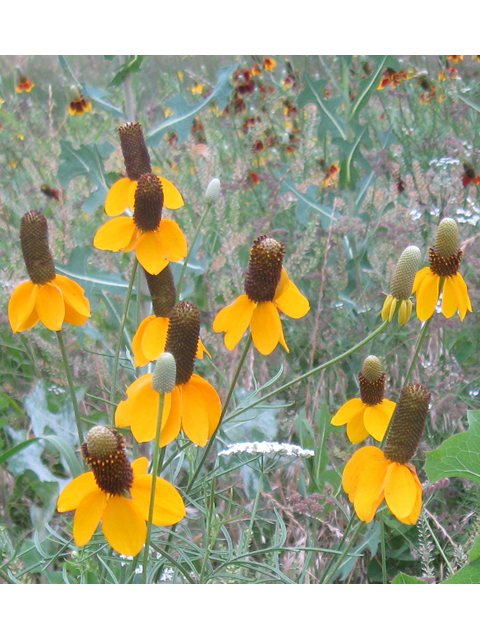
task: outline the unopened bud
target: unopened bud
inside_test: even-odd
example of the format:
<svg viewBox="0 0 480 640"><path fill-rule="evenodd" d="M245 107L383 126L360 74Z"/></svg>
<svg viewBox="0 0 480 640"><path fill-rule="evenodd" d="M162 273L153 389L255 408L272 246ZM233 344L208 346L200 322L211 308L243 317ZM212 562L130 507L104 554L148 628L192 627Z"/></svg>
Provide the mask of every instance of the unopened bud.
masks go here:
<svg viewBox="0 0 480 640"><path fill-rule="evenodd" d="M448 258L457 254L458 248L458 227L456 221L451 218L445 218L440 223L437 230L434 248L437 255L443 258Z"/></svg>
<svg viewBox="0 0 480 640"><path fill-rule="evenodd" d="M397 263L392 279L390 292L393 297L398 300L405 300L409 298L411 294L415 275L419 268L421 255L419 248L413 245L406 248L402 253Z"/></svg>
<svg viewBox="0 0 480 640"><path fill-rule="evenodd" d="M219 197L221 184L219 178L213 178L210 182L206 190L205 195L205 202L207 205L211 205L215 203Z"/></svg>
<svg viewBox="0 0 480 640"><path fill-rule="evenodd" d="M169 393L173 390L176 382L176 365L175 358L171 352L163 352L158 358L155 365L152 378L152 386L157 392L162 394Z"/></svg>

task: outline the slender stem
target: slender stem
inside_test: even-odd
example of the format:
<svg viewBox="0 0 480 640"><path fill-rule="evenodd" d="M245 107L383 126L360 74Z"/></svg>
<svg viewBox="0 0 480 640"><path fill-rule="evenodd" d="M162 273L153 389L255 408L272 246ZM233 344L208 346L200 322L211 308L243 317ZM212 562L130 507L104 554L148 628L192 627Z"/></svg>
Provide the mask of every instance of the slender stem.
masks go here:
<svg viewBox="0 0 480 640"><path fill-rule="evenodd" d="M62 329L56 332L56 333L62 355L68 385L74 412L80 447L83 442L82 425L82 421L75 392L75 389L66 351L65 344L63 338Z"/></svg>
<svg viewBox="0 0 480 640"><path fill-rule="evenodd" d="M386 556L385 533L385 529L384 512L381 512L380 517L380 539L381 547L382 581L383 584L387 584Z"/></svg>
<svg viewBox="0 0 480 640"><path fill-rule="evenodd" d="M199 464L187 486L187 494L198 477L200 471L203 466L212 446L224 417L229 403L234 391L239 375L252 341L251 334L249 334L246 341L235 371L225 400L223 406L218 425L206 446L202 457Z"/></svg>
<svg viewBox="0 0 480 640"><path fill-rule="evenodd" d="M206 217L211 208L210 203L206 208L201 217L195 231L186 256L183 262L182 268L180 274L177 284L177 290L179 294L181 290L181 284L192 252L200 231L202 227Z"/></svg>
<svg viewBox="0 0 480 640"><path fill-rule="evenodd" d="M420 348L423 341L427 333L431 319L431 316L423 325L423 326L418 337L417 342L413 356L403 384L405 386L408 382L413 371L414 366L419 353Z"/></svg>
<svg viewBox="0 0 480 640"><path fill-rule="evenodd" d="M263 471L258 478L258 484L256 494L255 496L250 519L249 526L246 537L246 541L245 552L247 552L250 546L250 542L252 537L253 532L253 528L255 521L261 491L262 485L263 475Z"/></svg>
<svg viewBox="0 0 480 640"><path fill-rule="evenodd" d="M324 583L329 583L335 574L338 568L344 560L354 543L359 534L363 528L364 523L360 521L349 542L342 553L337 559L333 567L328 574L322 581Z"/></svg>
<svg viewBox="0 0 480 640"><path fill-rule="evenodd" d="M110 396L111 414L111 424L113 427L115 401L115 397L117 378L119 357L120 353L124 328L125 327L129 304L138 265L138 261L135 259L131 274L125 299L121 322L119 329L118 337L114 355L113 369L112 374L112 383Z"/></svg>
<svg viewBox="0 0 480 640"><path fill-rule="evenodd" d="M153 444L154 448L153 455L152 481L151 488L146 538L144 546L144 555L142 577L142 583L146 584L148 560L153 515L155 498L156 480L164 458L165 452L165 447L160 448L159 444L160 438L161 424L163 409L164 397L164 393L159 393L159 400L155 439Z"/></svg>
<svg viewBox="0 0 480 640"><path fill-rule="evenodd" d="M339 553L342 547L346 540L350 530L353 524L357 517L354 511L352 511L350 518L344 531L341 539L336 550ZM324 576L328 575L330 571L332 565L335 560L336 556L332 554L329 560L326 565L324 572ZM324 582L323 578L321 582Z"/></svg>

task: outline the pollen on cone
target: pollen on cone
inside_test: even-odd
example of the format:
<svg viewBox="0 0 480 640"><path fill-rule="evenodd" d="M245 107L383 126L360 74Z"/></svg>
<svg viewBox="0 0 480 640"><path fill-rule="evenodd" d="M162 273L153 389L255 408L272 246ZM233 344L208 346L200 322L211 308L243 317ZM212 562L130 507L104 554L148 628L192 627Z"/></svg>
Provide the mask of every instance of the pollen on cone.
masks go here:
<svg viewBox="0 0 480 640"><path fill-rule="evenodd" d="M30 210L21 218L20 235L21 247L26 267L31 281L35 284L44 284L55 278L55 269L48 241L48 224L46 218L40 211L34 210Z"/></svg>
<svg viewBox="0 0 480 640"><path fill-rule="evenodd" d="M431 395L425 387L418 383L410 383L402 390L399 401L394 412L391 425L384 449L385 456L390 460L404 464L414 455L423 432Z"/></svg>
<svg viewBox="0 0 480 640"><path fill-rule="evenodd" d="M143 173L151 173L151 164L149 155L144 138L140 122L129 122L118 128L118 132L127 175L130 180L138 180Z"/></svg>
<svg viewBox="0 0 480 640"><path fill-rule="evenodd" d="M101 490L113 495L127 495L133 480L133 471L125 452L125 442L123 437L116 431L103 426L98 426L90 429L82 446L82 454L85 460L91 468L97 485Z"/></svg>

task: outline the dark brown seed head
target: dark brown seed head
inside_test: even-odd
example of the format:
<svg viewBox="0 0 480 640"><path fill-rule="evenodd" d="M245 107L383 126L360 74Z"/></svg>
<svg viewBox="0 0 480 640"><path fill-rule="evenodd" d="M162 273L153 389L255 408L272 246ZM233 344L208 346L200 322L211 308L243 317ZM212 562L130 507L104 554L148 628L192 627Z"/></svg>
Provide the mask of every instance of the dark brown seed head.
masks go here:
<svg viewBox="0 0 480 640"><path fill-rule="evenodd" d="M444 257L439 255L434 248L429 248L429 262L431 271L435 274L442 277L451 276L455 275L457 272L462 259L463 253L460 249L455 254L448 257Z"/></svg>
<svg viewBox="0 0 480 640"><path fill-rule="evenodd" d="M172 273L169 264L157 275L149 274L145 269L144 271L151 297L154 314L158 317L167 317L175 304L176 296L176 291Z"/></svg>
<svg viewBox="0 0 480 640"><path fill-rule="evenodd" d="M360 390L360 396L362 401L366 404L370 406L378 404L384 399L384 390L386 375L382 370L380 360L375 356L368 356L363 363L362 371L358 375Z"/></svg>
<svg viewBox="0 0 480 640"><path fill-rule="evenodd" d="M200 327L200 316L198 308L193 304L186 301L182 301L175 306L170 313L169 318L169 324L166 342L165 351L170 353L174 356L176 364L176 384L178 385L187 383L194 371L194 362L198 344Z"/></svg>
<svg viewBox="0 0 480 640"><path fill-rule="evenodd" d="M129 122L124 125L120 126L118 130L126 171L128 178L132 180L138 180L143 173L151 173L151 166L150 159L143 135L140 122Z"/></svg>
<svg viewBox="0 0 480 640"><path fill-rule="evenodd" d="M39 211L35 210L31 210L24 215L21 220L20 233L20 238L22 251L26 267L31 281L35 284L44 284L54 279L56 275L52 256L49 248L48 237L48 225L45 216Z"/></svg>
<svg viewBox="0 0 480 640"><path fill-rule="evenodd" d="M123 438L117 431L102 426L92 427L87 434L86 441L82 445L82 454L85 460L91 468L98 486L103 491L112 495L128 495L133 481L133 471L125 452L125 442Z"/></svg>
<svg viewBox="0 0 480 640"><path fill-rule="evenodd" d="M146 173L139 178L137 187L135 193L134 214L133 219L136 227L143 231L153 231L157 229L160 223L163 205L163 191L159 180L157 176L151 173Z"/></svg>
<svg viewBox="0 0 480 640"><path fill-rule="evenodd" d="M246 294L252 301L257 302L272 301L281 275L284 255L285 251L282 244L267 235L262 235L255 240L250 251L250 257L248 269L244 281L244 289Z"/></svg>
<svg viewBox="0 0 480 640"><path fill-rule="evenodd" d="M418 383L409 383L402 391L393 415L384 450L385 456L390 460L404 464L410 460L415 453L422 434L428 410L430 399L430 394L424 386Z"/></svg>

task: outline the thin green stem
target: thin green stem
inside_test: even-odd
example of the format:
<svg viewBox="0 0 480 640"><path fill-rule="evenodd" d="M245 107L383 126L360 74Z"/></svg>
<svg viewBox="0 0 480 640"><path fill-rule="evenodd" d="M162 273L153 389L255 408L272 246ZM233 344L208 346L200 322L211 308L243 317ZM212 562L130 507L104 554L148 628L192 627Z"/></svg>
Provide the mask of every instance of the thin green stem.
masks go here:
<svg viewBox="0 0 480 640"><path fill-rule="evenodd" d="M160 448L159 444L164 400L164 394L159 392L159 403L155 437L153 445L154 449L153 454L152 481L151 488L146 538L144 546L144 552L142 576L142 583L146 584L147 578L148 558L149 554L151 533L153 515L155 498L156 481L162 465L165 452L165 447Z"/></svg>
<svg viewBox="0 0 480 640"><path fill-rule="evenodd" d="M247 552L249 548L253 532L253 528L255 521L261 490L263 477L263 473L259 476L257 489L252 509L251 514L248 530L246 536L246 543L245 552Z"/></svg>
<svg viewBox="0 0 480 640"><path fill-rule="evenodd" d="M114 416L115 398L118 369L119 358L122 342L123 333L127 317L129 304L138 265L138 261L135 259L130 278L126 294L122 316L114 356L112 375L112 383L110 395L110 404L112 408L111 413L111 426L113 427Z"/></svg>
<svg viewBox="0 0 480 640"><path fill-rule="evenodd" d="M364 523L360 521L349 542L342 553L337 559L329 573L325 577L322 582L325 583L329 583L334 576L338 568L345 559L356 540L356 539L363 528Z"/></svg>
<svg viewBox="0 0 480 640"><path fill-rule="evenodd" d="M66 351L65 344L63 338L62 329L56 332L56 333L60 348L70 394L73 407L80 446L83 444L82 421L79 409L75 392L75 389Z"/></svg>
<svg viewBox="0 0 480 640"><path fill-rule="evenodd" d="M382 576L382 583L387 585L387 580L386 557L385 532L384 512L380 512L380 534L381 554Z"/></svg>
<svg viewBox="0 0 480 640"><path fill-rule="evenodd" d="M352 511L350 518L344 531L341 540L339 541L337 549L335 551L339 553L348 536L353 524L357 519L356 515L354 511ZM325 576L329 574L333 563L336 557L335 555L332 555L326 565L323 575ZM324 581L322 578L322 582Z"/></svg>
<svg viewBox="0 0 480 640"><path fill-rule="evenodd" d="M454 569L448 559L433 530L429 523L427 515L422 511L422 517L424 522L428 529L430 534L432 537L437 548L449 570L452 576L455 572Z"/></svg>
<svg viewBox="0 0 480 640"><path fill-rule="evenodd" d="M181 284L192 252L200 231L207 215L210 210L212 205L208 204L206 208L202 215L194 233L194 235L189 247L186 257L185 257L177 284L177 291L180 295L181 288Z"/></svg>
<svg viewBox="0 0 480 640"><path fill-rule="evenodd" d="M422 328L418 337L417 342L414 353L407 372L403 385L405 386L408 382L413 371L414 366L420 350L421 345L427 333L431 319L431 316L424 324Z"/></svg>
<svg viewBox="0 0 480 640"><path fill-rule="evenodd" d="M187 494L195 482L201 470L210 451L226 412L229 403L234 391L237 380L251 344L252 342L251 334L249 334L246 341L235 371L225 400L223 406L219 421L218 427L211 437L205 448L204 452L199 464L187 486Z"/></svg>

